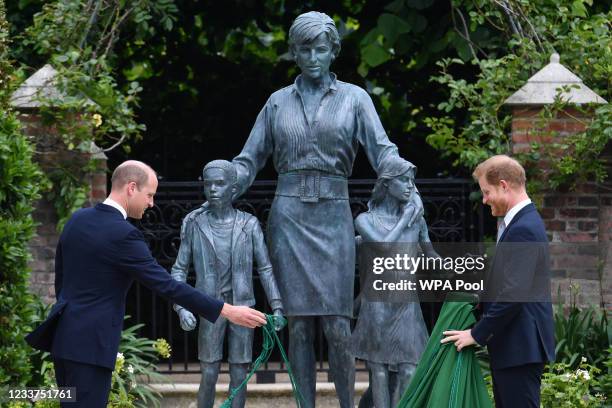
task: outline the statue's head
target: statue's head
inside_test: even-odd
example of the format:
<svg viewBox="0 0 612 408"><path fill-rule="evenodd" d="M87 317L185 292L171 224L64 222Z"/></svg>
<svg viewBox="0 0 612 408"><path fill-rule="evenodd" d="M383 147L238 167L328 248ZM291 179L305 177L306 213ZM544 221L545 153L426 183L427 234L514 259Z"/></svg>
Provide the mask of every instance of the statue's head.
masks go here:
<svg viewBox="0 0 612 408"><path fill-rule="evenodd" d="M203 173L204 193L208 202L212 206L216 206L221 207L231 205L233 196L237 190L237 173L235 167L231 162L224 160L213 160L205 165L203 169Z"/></svg>
<svg viewBox="0 0 612 408"><path fill-rule="evenodd" d="M400 202L406 202L411 201L416 190L414 181L416 173L416 166L410 162L399 157L385 161L380 165L378 178L373 189L372 196L367 206L372 209L378 205L388 196Z"/></svg>
<svg viewBox="0 0 612 408"><path fill-rule="evenodd" d="M294 59L304 75L313 79L317 79L329 74L329 68L332 61L336 58L340 51L340 40L338 32L334 22L328 15L318 12L312 11L300 15L295 19L289 31L289 49Z"/></svg>

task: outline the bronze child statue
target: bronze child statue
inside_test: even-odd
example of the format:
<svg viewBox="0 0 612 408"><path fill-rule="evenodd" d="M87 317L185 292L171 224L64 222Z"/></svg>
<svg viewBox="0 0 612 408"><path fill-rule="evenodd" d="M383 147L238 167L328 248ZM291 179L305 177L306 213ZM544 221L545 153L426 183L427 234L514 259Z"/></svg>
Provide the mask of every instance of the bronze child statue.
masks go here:
<svg viewBox="0 0 612 408"><path fill-rule="evenodd" d="M254 216L232 207L232 198L236 191L237 173L232 163L222 160L215 160L208 163L203 170L204 192L209 205L205 211L197 210L199 214L185 217L181 231L181 246L171 273L175 280L186 281L190 264L193 264L196 275L196 287L207 294L231 304L251 306L255 304L252 273L254 259L266 295L275 316L283 316L283 306L270 261L262 230L258 221ZM198 339L198 356L201 365L202 375L198 398L198 408L213 408L215 396L215 388L223 355L223 341L227 331L230 372L230 389L236 388L246 377L252 359L253 329L238 326L220 317L214 324L201 318ZM196 323L193 313L175 304L183 330L194 330ZM245 386L232 401L232 408L241 408L245 406L246 392Z"/></svg>
<svg viewBox="0 0 612 408"><path fill-rule="evenodd" d="M396 405L399 398L406 389L427 342L428 335L416 293L413 298L407 298L405 302L375 301L368 300L362 295L359 299L359 315L353 334L353 344L356 357L365 361L370 372L370 388L373 405L378 408L389 408ZM408 251L415 252L410 256L417 256L418 247L429 257L439 257L431 244L426 223L422 216L412 225L408 224L416 209L414 198L416 191L414 180L416 168L413 164L400 158L395 158L384 163L368 204L369 210L356 218L355 227L363 242L391 242L414 243L406 246ZM361 401L360 408L371 404Z"/></svg>

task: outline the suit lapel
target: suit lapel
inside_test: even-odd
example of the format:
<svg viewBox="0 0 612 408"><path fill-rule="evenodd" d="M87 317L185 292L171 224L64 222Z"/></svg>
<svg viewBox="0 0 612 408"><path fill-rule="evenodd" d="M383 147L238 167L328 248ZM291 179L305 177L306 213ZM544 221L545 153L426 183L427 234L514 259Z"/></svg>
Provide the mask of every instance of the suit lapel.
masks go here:
<svg viewBox="0 0 612 408"><path fill-rule="evenodd" d="M236 246L240 239L240 235L244 233L245 221L245 214L237 210L233 227L232 234L232 254L236 253Z"/></svg>
<svg viewBox="0 0 612 408"><path fill-rule="evenodd" d="M210 224L208 218L208 210L207 210L196 218L195 222L200 230L204 235L208 241L216 255L216 250Z"/></svg>
<svg viewBox="0 0 612 408"><path fill-rule="evenodd" d="M532 202L521 209L513 218L509 224L504 230L500 238L499 242L502 242L507 234L510 228L525 214L533 210L535 210L535 206Z"/></svg>

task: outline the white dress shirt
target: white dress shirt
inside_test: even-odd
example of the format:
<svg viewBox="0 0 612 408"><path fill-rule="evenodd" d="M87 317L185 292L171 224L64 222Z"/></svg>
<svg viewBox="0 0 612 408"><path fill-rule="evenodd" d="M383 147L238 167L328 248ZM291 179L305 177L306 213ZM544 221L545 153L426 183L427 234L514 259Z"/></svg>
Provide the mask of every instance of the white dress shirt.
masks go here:
<svg viewBox="0 0 612 408"><path fill-rule="evenodd" d="M526 199L518 203L508 211L506 215L504 217L504 223L506 227L507 227L519 211L532 202L529 198Z"/></svg>
<svg viewBox="0 0 612 408"><path fill-rule="evenodd" d="M519 211L531 203L531 200L528 198L518 203L508 211L504 218L499 221L498 225L497 238L496 240L498 243L504 231Z"/></svg>
<svg viewBox="0 0 612 408"><path fill-rule="evenodd" d="M127 217L127 213L126 211L120 204L108 197L104 200L103 204L111 206L115 208L119 211L120 211L124 219L128 218Z"/></svg>

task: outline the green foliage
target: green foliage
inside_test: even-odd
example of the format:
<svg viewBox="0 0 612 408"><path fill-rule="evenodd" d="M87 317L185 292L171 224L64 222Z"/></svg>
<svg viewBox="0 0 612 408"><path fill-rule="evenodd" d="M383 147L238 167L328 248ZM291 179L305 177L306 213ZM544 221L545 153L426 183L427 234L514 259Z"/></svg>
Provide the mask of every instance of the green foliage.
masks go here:
<svg viewBox="0 0 612 408"><path fill-rule="evenodd" d="M92 146L99 146L98 151L109 151L119 146L127 148L126 141L139 139L145 126L137 122L134 109L138 106L138 94L143 90L137 81L131 81L125 86L119 86L115 78L114 65L116 61L114 50L124 31L128 30L134 40L144 46L146 40L159 33L158 26L163 30L173 29L177 8L172 0L142 0L130 2L119 2L68 0L58 0L45 3L39 12L34 15L33 23L18 36L19 46L15 55L32 59L31 52L38 58L51 63L59 73L54 84L60 92L59 96L40 98L43 114L47 125L56 129L59 137L69 151L81 151L85 157L92 151ZM54 186L49 197L55 204L60 221L58 225L60 229L73 211L81 207L86 200L89 186L85 178L86 172L94 163L83 163L72 158L61 161L49 176Z"/></svg>
<svg viewBox="0 0 612 408"><path fill-rule="evenodd" d="M7 51L9 45L5 15L4 1L0 1L0 165L0 236L2 240L0 246L0 384L26 385L30 379L29 347L25 342L24 338L31 328L34 317L34 311L31 306L32 297L28 292L29 271L27 265L29 259L28 242L34 234L34 222L32 218L33 204L40 196L41 189L45 185L43 175L32 159L33 147L21 132L21 125L8 103L9 88L8 83L12 73Z"/></svg>
<svg viewBox="0 0 612 408"><path fill-rule="evenodd" d="M138 324L125 329L122 333L118 357L112 379L111 392L109 398L109 408L122 408L159 406L160 394L147 387L143 380L159 382L164 382L166 378L155 371L156 364L160 357L165 358L170 358L170 349L167 342L162 338L155 341L145 338L138 337L136 333L144 324Z"/></svg>
<svg viewBox="0 0 612 408"><path fill-rule="evenodd" d="M599 387L599 382L598 377L600 370L594 366L587 363L587 359L583 359L580 363L579 368L574 371L568 364L558 363L551 366L548 372L544 372L541 387L541 406L544 408L552 408L601 407L606 398L603 394L592 391Z"/></svg>
<svg viewBox="0 0 612 408"><path fill-rule="evenodd" d="M593 90L608 100L612 92L612 36L610 32L612 12L592 14L584 12L591 3L580 1L573 2L571 8L554 6L546 0L531 2L513 2L514 13L510 16L495 3L484 4L478 1L461 1L455 3L458 11L461 7L469 10L471 32L483 25L493 26L503 31L510 39L508 48L499 47L495 51L503 56L488 55L480 60L475 53L470 64L478 68L476 80L466 80L457 75L465 59L444 59L438 63L442 73L432 77L432 81L446 87L449 93L447 99L439 104L438 109L444 114L426 118L425 122L432 131L426 140L445 156L454 158L453 165L471 168L490 155L510 152L509 140L511 113L503 107L504 100L518 89L530 76L547 64L550 55L554 50L561 55L563 63L586 82ZM533 168L538 161L546 159L551 167L546 180L549 187L556 188L562 185L572 186L578 181L591 180L602 181L606 175L600 156L607 143L612 139L612 110L609 104L596 107L592 122L585 123L587 130L542 148L536 145L533 153L521 156L527 166ZM560 100L541 113L542 120L563 114L568 105ZM465 120L457 121L458 113L464 113Z"/></svg>
<svg viewBox="0 0 612 408"><path fill-rule="evenodd" d="M605 351L612 346L612 328L608 327L607 310L581 309L573 302L566 311L561 304L555 305L555 315L556 361L574 369L580 365L582 358L586 358L589 363L604 371L607 358Z"/></svg>
<svg viewBox="0 0 612 408"><path fill-rule="evenodd" d="M606 352L608 357L605 362L605 367L602 371L602 374L600 378L599 385L600 386L595 389L603 395L608 396L612 396L612 347L609 347Z"/></svg>

